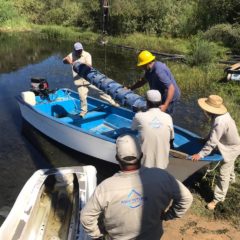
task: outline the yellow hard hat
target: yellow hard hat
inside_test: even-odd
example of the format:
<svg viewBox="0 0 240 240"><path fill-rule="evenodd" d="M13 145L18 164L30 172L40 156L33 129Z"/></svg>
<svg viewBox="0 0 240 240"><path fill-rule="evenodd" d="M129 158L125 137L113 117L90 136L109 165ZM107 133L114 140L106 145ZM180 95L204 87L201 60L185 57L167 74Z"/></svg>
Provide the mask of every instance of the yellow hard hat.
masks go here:
<svg viewBox="0 0 240 240"><path fill-rule="evenodd" d="M140 53L138 56L138 62L137 66L142 66L151 62L155 59L155 56L150 52L146 50L145 50L141 52Z"/></svg>

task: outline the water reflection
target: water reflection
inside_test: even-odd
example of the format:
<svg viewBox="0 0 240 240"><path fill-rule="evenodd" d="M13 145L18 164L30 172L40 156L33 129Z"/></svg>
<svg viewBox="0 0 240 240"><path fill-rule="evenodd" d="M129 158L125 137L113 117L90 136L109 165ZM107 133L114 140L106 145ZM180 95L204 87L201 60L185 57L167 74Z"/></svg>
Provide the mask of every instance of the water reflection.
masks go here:
<svg viewBox="0 0 240 240"><path fill-rule="evenodd" d="M0 52L2 57L0 61L0 112L1 116L0 121L1 132L0 151L0 167L1 171L0 180L0 215L7 209L11 207L23 185L32 174L36 170L43 167L55 167L84 164L94 164L98 169L99 175L99 179L103 179L113 173L118 168L101 163L96 163L95 160L83 155L79 155L59 145L47 138L43 136L37 131L30 128L22 123L21 116L15 98L20 92L29 90L31 77L42 77L48 80L51 89L66 87L76 90L72 80L71 70L71 66L62 64L62 58L71 51L73 42L44 40L36 34L0 34ZM136 64L136 52L125 50L108 46L102 46L98 44L87 44L83 43L85 49L91 53L93 58L93 66L100 71L116 81L125 85L137 79L139 73L135 66ZM186 101L183 94L182 103L177 107L176 114L174 119L175 123L190 130L200 133L203 129L199 127L203 121L198 108L196 108L196 101L192 95L194 101ZM0 223L4 218L0 217Z"/></svg>

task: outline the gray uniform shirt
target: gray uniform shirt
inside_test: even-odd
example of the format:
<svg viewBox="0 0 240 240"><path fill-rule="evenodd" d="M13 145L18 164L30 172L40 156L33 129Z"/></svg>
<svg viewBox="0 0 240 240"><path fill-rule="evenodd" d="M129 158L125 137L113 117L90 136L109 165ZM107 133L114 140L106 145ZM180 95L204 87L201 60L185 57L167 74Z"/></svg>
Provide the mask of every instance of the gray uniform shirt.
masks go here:
<svg viewBox="0 0 240 240"><path fill-rule="evenodd" d="M235 122L231 117L229 113L227 112L226 114L220 115L216 117L215 118L212 124L211 129L209 136L209 140L206 143L203 148L199 153L202 157L204 157L210 154L213 149L217 147L221 153L224 159L224 162L228 162L232 160L235 160L240 154L240 139L237 128Z"/></svg>
<svg viewBox="0 0 240 240"><path fill-rule="evenodd" d="M175 218L180 217L185 213L192 203L192 195L185 186L166 171L158 168L148 168L142 167L141 169L127 172L120 172L102 182L96 189L94 193L81 212L81 222L85 230L93 238L101 237L97 219L103 213L104 219L103 219L105 228L111 239L126 240L132 239L153 240L159 240L163 232L161 215L166 221ZM172 205L163 216L165 210L169 205L171 200L173 200Z"/></svg>
<svg viewBox="0 0 240 240"><path fill-rule="evenodd" d="M148 167L156 167L164 169L167 168L169 161L170 139L174 139L174 133L172 117L168 114L163 112L158 108L152 108L145 112L141 112L137 113L133 119L132 124L132 130L138 130L140 134L142 153L143 151L142 165Z"/></svg>

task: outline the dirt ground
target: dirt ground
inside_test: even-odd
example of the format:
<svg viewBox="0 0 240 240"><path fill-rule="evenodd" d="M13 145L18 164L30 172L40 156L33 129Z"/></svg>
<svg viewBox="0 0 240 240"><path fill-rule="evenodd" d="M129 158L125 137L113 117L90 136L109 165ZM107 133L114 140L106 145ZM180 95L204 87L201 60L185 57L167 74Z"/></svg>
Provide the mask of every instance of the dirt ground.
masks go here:
<svg viewBox="0 0 240 240"><path fill-rule="evenodd" d="M194 215L193 213L189 212L183 218L170 221L164 223L164 234L161 240L240 240L240 231L233 227L231 223L217 220L210 220L206 218Z"/></svg>

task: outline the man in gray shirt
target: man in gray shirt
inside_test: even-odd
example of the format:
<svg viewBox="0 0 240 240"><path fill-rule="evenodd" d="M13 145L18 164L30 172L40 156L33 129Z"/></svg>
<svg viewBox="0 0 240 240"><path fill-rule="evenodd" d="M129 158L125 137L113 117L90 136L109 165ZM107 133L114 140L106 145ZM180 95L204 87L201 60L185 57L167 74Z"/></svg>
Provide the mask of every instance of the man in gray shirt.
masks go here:
<svg viewBox="0 0 240 240"><path fill-rule="evenodd" d="M197 101L199 105L211 120L211 130L209 134L208 139L206 143L199 153L193 155L192 158L193 161L197 161L211 153L213 149L218 148L223 157L223 161L220 168L220 174L214 190L214 196L213 200L206 206L210 210L214 210L217 204L224 201L229 187L229 183L235 181L234 164L236 159L240 153L240 139L237 128L235 122L231 117L223 103L223 99L217 95L211 95L207 98L201 98Z"/></svg>
<svg viewBox="0 0 240 240"><path fill-rule="evenodd" d="M143 152L142 165L148 167L156 167L166 169L168 165L169 161L170 142L174 140L174 131L172 117L168 114L164 112L159 108L161 104L161 93L157 90L148 90L146 94L147 105L148 109L146 112L140 112L136 113L131 126L132 130L138 130L140 135L142 152Z"/></svg>
<svg viewBox="0 0 240 240"><path fill-rule="evenodd" d="M140 162L142 155L141 149L137 139L132 135L125 134L119 137L116 142L116 158L119 163L121 171L113 176L105 180L96 188L94 193L89 200L81 212L81 222L83 227L92 239L97 239L103 236L103 231L99 226L98 221L100 216L102 216L103 223L108 239L128 240L132 239L153 240L159 240L163 233L162 222L183 216L190 207L193 199L191 193L185 186L166 171L158 168L152 168L140 167Z"/></svg>

